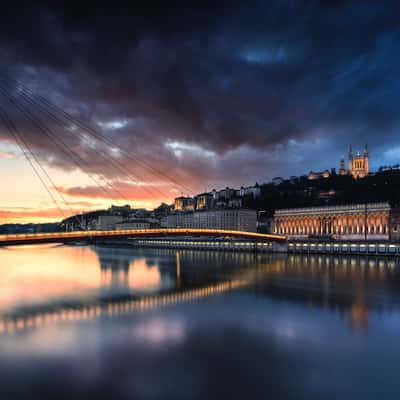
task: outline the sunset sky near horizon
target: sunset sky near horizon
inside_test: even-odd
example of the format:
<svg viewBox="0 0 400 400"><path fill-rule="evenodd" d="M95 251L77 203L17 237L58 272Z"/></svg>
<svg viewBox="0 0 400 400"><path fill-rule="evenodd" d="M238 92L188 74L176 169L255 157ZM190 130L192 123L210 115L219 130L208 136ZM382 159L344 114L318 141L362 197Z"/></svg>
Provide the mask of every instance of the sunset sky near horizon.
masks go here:
<svg viewBox="0 0 400 400"><path fill-rule="evenodd" d="M64 209L64 215L129 203L133 207L152 208L177 196L230 186L237 187L270 181L275 176L287 177L339 166L340 157L347 156L348 146L362 150L368 142L372 171L382 165L400 163L400 30L399 25L400 3L396 1L349 0L333 1L240 1L204 1L196 5L186 1L150 1L140 7L131 2L96 2L96 6L52 1L22 2L4 7L0 16L0 85L7 85L10 95L19 98L17 81L35 95L42 96L74 117L82 120L109 139L113 146L94 140L73 124L57 125L44 114L35 113L82 161L81 165L72 162L61 148L52 143L0 92L0 109L6 110L54 182L51 189ZM55 221L63 217L0 119L0 222ZM112 183L109 196L95 184L94 180ZM112 158L122 169L115 168L105 157Z"/></svg>

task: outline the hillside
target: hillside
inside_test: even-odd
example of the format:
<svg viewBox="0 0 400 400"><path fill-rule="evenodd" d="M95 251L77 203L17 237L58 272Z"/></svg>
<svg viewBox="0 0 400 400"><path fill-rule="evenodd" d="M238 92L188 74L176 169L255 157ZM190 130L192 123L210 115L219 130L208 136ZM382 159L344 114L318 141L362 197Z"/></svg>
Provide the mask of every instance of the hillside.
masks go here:
<svg viewBox="0 0 400 400"><path fill-rule="evenodd" d="M334 175L328 178L322 178L315 180L308 180L306 176L295 178L297 179L287 180L278 185L268 184L261 185L262 192L261 196L257 199L248 198L244 201L246 206L260 210L266 210L271 216L275 209L331 205L351 204L372 202L389 201L392 205L396 206L400 205L400 170L393 170L372 174L362 179L356 180L349 176Z"/></svg>

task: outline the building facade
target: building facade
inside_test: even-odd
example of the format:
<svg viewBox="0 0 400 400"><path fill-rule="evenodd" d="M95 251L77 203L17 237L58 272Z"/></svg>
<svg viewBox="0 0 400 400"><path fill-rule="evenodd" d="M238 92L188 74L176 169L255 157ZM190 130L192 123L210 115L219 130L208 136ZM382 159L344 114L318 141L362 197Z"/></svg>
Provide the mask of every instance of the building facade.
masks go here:
<svg viewBox="0 0 400 400"><path fill-rule="evenodd" d="M133 220L128 220L120 222L115 223L115 230L131 230L150 229L151 225L150 221L142 219L131 219Z"/></svg>
<svg viewBox="0 0 400 400"><path fill-rule="evenodd" d="M162 220L162 227L169 228L187 228L210 229L241 230L242 231L256 232L257 214L256 210L242 209L226 209L218 210L207 210L201 211L171 214Z"/></svg>
<svg viewBox="0 0 400 400"><path fill-rule="evenodd" d="M228 187L225 188L218 191L217 192L214 188L213 190L211 194L212 194L212 196L215 201L222 200L228 200L237 195L238 193L238 191L236 189Z"/></svg>
<svg viewBox="0 0 400 400"><path fill-rule="evenodd" d="M310 171L308 175L308 180L316 180L322 178L329 178L331 175L332 174L328 171L330 170L325 170L321 172L318 172Z"/></svg>
<svg viewBox="0 0 400 400"><path fill-rule="evenodd" d="M256 185L247 187L243 187L243 185L239 190L239 196L241 197L248 196L252 196L253 198L257 198L261 196L261 188L257 183Z"/></svg>
<svg viewBox="0 0 400 400"><path fill-rule="evenodd" d="M391 240L396 241L400 241L400 210L399 208L396 208L392 209L390 214L389 229L389 235Z"/></svg>
<svg viewBox="0 0 400 400"><path fill-rule="evenodd" d="M115 228L116 223L120 222L122 221L122 217L114 215L102 215L97 218L93 225L93 229L98 230L114 230Z"/></svg>
<svg viewBox="0 0 400 400"><path fill-rule="evenodd" d="M110 214L115 215L122 215L133 211L135 210L131 209L130 205L118 206L112 205L108 210Z"/></svg>
<svg viewBox="0 0 400 400"><path fill-rule="evenodd" d="M392 214L392 210L390 204L386 202L378 203L337 206L317 207L275 210L274 219L274 233L286 235L290 238L304 238L316 236L328 236L338 239L352 239L356 240L369 239L386 240L390 238L390 226L389 221Z"/></svg>
<svg viewBox="0 0 400 400"><path fill-rule="evenodd" d="M196 210L200 210L207 209L212 207L213 197L211 193L203 193L196 196Z"/></svg>
<svg viewBox="0 0 400 400"><path fill-rule="evenodd" d="M177 211L185 211L193 210L194 208L194 200L192 199L194 198L181 196L182 197L179 197L175 198L174 203L174 210Z"/></svg>

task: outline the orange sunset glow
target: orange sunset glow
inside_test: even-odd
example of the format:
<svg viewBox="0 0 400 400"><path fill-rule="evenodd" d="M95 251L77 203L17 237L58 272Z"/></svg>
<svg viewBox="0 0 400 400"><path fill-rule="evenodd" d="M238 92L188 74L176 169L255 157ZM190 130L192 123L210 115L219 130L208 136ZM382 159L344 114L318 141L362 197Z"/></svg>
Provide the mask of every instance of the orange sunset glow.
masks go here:
<svg viewBox="0 0 400 400"><path fill-rule="evenodd" d="M0 193L1 204L0 213L0 223L20 222L19 223L54 221L58 221L73 214L108 208L113 204L118 205L129 204L133 207L151 209L157 206L162 202L171 202L180 191L162 182L156 187L150 183L139 183L117 180L112 184L116 190L107 192L101 190L100 186L95 186L85 173L79 170L66 171L56 168L49 168L49 172L58 186L52 187L51 192L61 207L57 208L33 172L25 158L21 155L5 155L0 152L0 176L1 180Z"/></svg>

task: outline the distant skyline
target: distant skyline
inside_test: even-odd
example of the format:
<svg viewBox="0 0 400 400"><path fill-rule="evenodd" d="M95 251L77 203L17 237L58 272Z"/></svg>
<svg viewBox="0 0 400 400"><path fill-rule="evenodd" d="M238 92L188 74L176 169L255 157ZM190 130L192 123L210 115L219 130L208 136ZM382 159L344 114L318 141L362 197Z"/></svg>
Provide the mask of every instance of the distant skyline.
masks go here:
<svg viewBox="0 0 400 400"><path fill-rule="evenodd" d="M370 170L374 171L382 165L400 163L400 75L400 31L398 25L399 1L240 1L233 0L217 2L203 1L199 7L183 1L149 1L146 6L133 4L123 6L100 1L93 7L72 2L62 5L49 1L10 5L4 8L0 16L0 78L16 79L31 91L44 97L71 114L84 120L115 143L115 148L101 147L137 175L136 185L99 156L99 144L77 139L70 128L55 127L45 115L41 118L86 162L78 169L60 149L54 146L33 126L28 124L0 93L0 105L8 111L55 182L53 192L62 194L75 212L128 203L135 207L153 208L163 201L170 201L183 192L161 176L157 177L117 150L131 152L196 192L229 186L237 187L270 181L274 177L306 174L311 170L338 169L341 156L347 157L349 145L356 151L368 144L370 153ZM0 223L53 220L62 218L13 140L0 122ZM102 175L126 197L105 196L86 174Z"/></svg>

